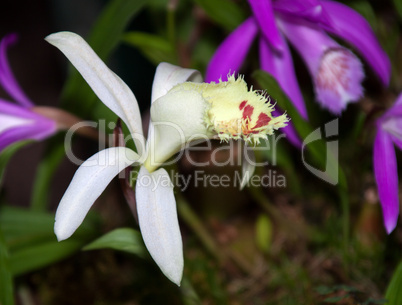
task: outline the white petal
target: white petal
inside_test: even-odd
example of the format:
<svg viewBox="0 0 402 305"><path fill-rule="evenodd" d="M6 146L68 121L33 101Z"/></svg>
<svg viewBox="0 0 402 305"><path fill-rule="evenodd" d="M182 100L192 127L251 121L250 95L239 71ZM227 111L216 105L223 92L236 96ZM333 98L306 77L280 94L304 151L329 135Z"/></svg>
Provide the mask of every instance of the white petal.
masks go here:
<svg viewBox="0 0 402 305"><path fill-rule="evenodd" d="M254 173L255 169L255 155L252 149L251 149L246 145L244 145L242 160L242 179L240 187L240 189L243 189L247 184L251 178Z"/></svg>
<svg viewBox="0 0 402 305"><path fill-rule="evenodd" d="M145 163L149 171L160 166L169 158L182 149L185 144L189 141L201 139L207 139L213 135L209 132L204 121L206 110L209 105L204 99L200 93L194 90L177 90L173 92L171 91L154 102L151 108L151 119L154 125L154 134L149 137L148 141L149 145L148 158Z"/></svg>
<svg viewBox="0 0 402 305"><path fill-rule="evenodd" d="M27 119L14 116L7 114L0 114L0 134L5 131L12 128L32 124L35 122L31 119Z"/></svg>
<svg viewBox="0 0 402 305"><path fill-rule="evenodd" d="M164 95L172 88L177 84L189 81L198 83L202 83L202 77L199 71L192 69L185 69L168 63L162 62L157 67L153 83L152 92L152 103L156 100Z"/></svg>
<svg viewBox="0 0 402 305"><path fill-rule="evenodd" d="M75 174L58 207L56 213L54 230L59 241L69 238L81 224L89 210L95 201L101 194L110 182L119 172L139 159L139 155L127 148L123 147L113 147L101 151L91 157L81 165Z"/></svg>
<svg viewBox="0 0 402 305"><path fill-rule="evenodd" d="M142 165L137 179L136 188L136 196L138 217L141 231L146 247L154 260L166 277L176 284L180 286L183 270L183 257L182 242L177 215L175 198L173 192L173 186L167 172L163 169L150 173Z"/></svg>
<svg viewBox="0 0 402 305"><path fill-rule="evenodd" d="M189 81L198 83L202 82L202 77L200 72L196 70L192 69L186 69L167 63L163 62L158 65L156 70L152 88L151 104L156 100L166 94L172 88L177 84ZM149 140L152 136L153 131L154 133L154 128L151 119L149 123L148 136Z"/></svg>
<svg viewBox="0 0 402 305"><path fill-rule="evenodd" d="M69 32L59 32L46 37L47 41L61 50L70 61L76 68L87 82L101 101L121 118L127 125L134 139L138 153L141 155L145 147L140 113L137 101L134 95L127 85L113 72L109 69L86 42L79 35Z"/></svg>

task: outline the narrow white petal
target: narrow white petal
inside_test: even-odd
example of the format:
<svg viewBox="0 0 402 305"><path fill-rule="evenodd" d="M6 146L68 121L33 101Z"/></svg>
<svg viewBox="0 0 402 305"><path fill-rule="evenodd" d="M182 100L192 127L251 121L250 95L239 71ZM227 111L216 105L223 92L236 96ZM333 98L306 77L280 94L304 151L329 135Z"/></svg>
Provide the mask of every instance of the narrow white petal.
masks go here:
<svg viewBox="0 0 402 305"><path fill-rule="evenodd" d="M91 157L81 165L75 174L58 207L56 213L54 230L59 241L69 238L81 224L89 210L95 201L101 194L110 182L119 172L139 159L139 155L127 148L123 147L113 147L101 151Z"/></svg>
<svg viewBox="0 0 402 305"><path fill-rule="evenodd" d="M242 163L242 179L240 187L240 189L243 189L247 184L251 178L254 173L255 169L255 155L252 149L251 149L246 145L245 145L243 150Z"/></svg>
<svg viewBox="0 0 402 305"><path fill-rule="evenodd" d="M76 68L87 82L101 101L121 118L127 125L133 137L139 154L141 155L145 147L142 126L141 117L137 101L134 95L127 85L113 72L109 69L86 42L79 35L69 32L59 32L46 37L47 41L61 50L70 61Z"/></svg>
<svg viewBox="0 0 402 305"><path fill-rule="evenodd" d="M167 172L163 168L150 174L146 168L142 166L137 179L136 192L137 210L141 232L146 246L150 254L154 260L166 277L176 284L180 286L183 270L183 257L182 242L177 215L175 198L173 192L173 186Z"/></svg>
<svg viewBox="0 0 402 305"><path fill-rule="evenodd" d="M196 70L192 69L185 69L168 63L162 62L157 67L153 83L152 92L152 103L156 100L164 95L177 84L189 81L198 83L202 83L202 77L200 72Z"/></svg>

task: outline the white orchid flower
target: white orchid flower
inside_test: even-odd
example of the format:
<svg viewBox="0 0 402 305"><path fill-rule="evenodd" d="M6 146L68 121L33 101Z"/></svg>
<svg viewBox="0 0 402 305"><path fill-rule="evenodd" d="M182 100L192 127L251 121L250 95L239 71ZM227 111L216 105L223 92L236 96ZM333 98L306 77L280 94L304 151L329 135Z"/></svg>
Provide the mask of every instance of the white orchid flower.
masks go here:
<svg viewBox="0 0 402 305"><path fill-rule="evenodd" d="M216 137L225 140L242 138L251 143L258 141L278 128L286 126L287 119L286 115L274 118L271 114L273 108L264 96L254 91L248 91L247 86L243 79L231 77L225 82L206 84L202 82L201 74L195 70L180 68L167 63L161 63L156 70L152 91L151 118L147 142L143 134L140 112L135 96L124 82L109 69L81 37L71 32L60 32L48 36L46 40L61 50L81 74L102 102L120 117L128 127L133 138L137 152L125 147L112 147L99 152L83 163L77 171L63 197L56 212L55 233L59 241L69 238L80 225L94 202L101 194L109 183L121 170L135 163L141 165L135 189L138 219L141 232L146 246L153 259L167 277L179 286L183 270L183 258L182 243L173 191L173 186L165 169L157 169L168 159L183 148L185 144L191 141ZM242 169L249 174L253 167L245 164Z"/></svg>

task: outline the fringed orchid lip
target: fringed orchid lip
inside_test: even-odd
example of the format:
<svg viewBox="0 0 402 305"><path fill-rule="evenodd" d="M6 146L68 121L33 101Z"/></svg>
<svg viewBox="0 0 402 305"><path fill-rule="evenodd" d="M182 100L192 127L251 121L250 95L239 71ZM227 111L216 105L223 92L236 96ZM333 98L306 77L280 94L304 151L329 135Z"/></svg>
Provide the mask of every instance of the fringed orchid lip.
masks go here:
<svg viewBox="0 0 402 305"><path fill-rule="evenodd" d="M258 144L261 139L266 139L268 135L273 134L274 130L284 127L289 120L285 114L277 117L273 117L274 106L267 95L256 91L247 89L247 84L241 76L236 79L234 75L230 75L227 82L223 82L207 84L202 92L210 106L205 115L205 122L210 130L217 133L218 137L223 141L227 141L230 139L242 139L247 142L253 144Z"/></svg>
<svg viewBox="0 0 402 305"><path fill-rule="evenodd" d="M210 134L214 135L222 141L236 140L241 139L252 144L258 144L261 139L265 139L276 130L285 126L289 120L285 114L275 117L271 116L274 108L268 96L264 93L247 88L247 84L241 76L236 79L234 75L230 75L227 81L221 81L217 83L184 83L172 88L171 92L180 92L191 91L198 92L205 102L205 110L203 122L198 121L198 124L202 124L206 127Z"/></svg>

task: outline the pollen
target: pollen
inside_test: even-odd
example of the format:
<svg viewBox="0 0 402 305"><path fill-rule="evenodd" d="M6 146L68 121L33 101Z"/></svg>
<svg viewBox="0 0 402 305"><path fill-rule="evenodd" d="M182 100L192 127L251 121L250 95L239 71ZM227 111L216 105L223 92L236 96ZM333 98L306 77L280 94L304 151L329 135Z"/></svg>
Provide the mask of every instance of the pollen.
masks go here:
<svg viewBox="0 0 402 305"><path fill-rule="evenodd" d="M242 139L253 144L258 144L261 139L265 139L276 130L286 126L289 119L285 114L275 117L271 116L274 110L274 106L271 102L269 97L263 92L252 89L248 90L247 84L241 76L236 79L234 75L230 75L225 83L221 80L217 83L181 83L178 88L171 90L196 90L201 93L207 104L204 116L204 123L211 132L216 133L217 137L222 141L228 141L231 139Z"/></svg>

